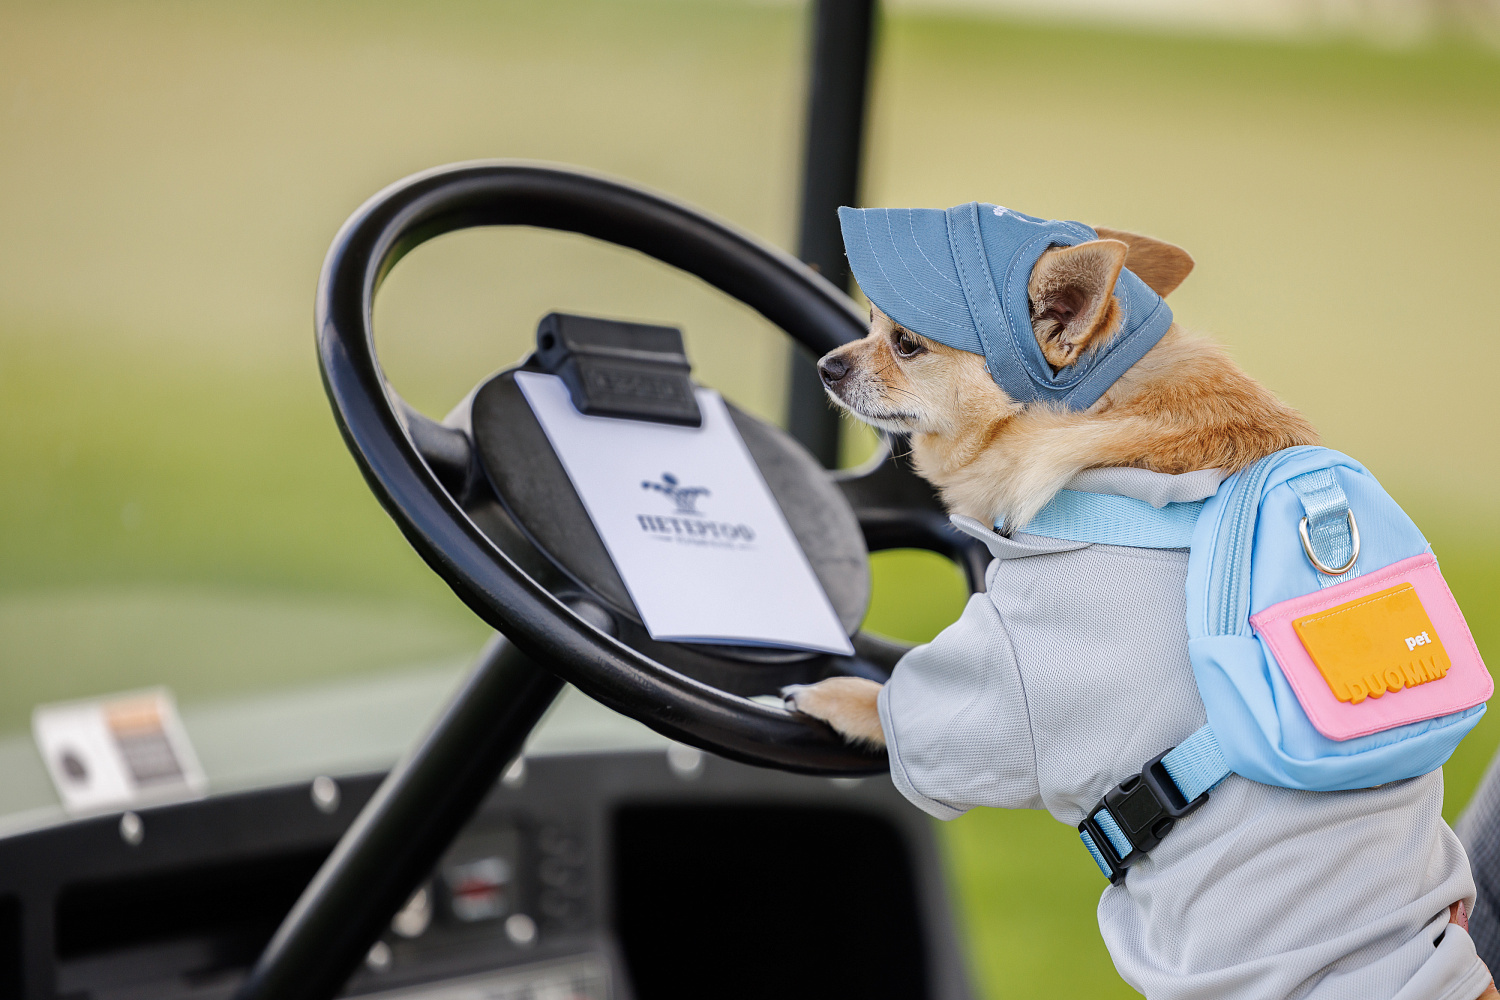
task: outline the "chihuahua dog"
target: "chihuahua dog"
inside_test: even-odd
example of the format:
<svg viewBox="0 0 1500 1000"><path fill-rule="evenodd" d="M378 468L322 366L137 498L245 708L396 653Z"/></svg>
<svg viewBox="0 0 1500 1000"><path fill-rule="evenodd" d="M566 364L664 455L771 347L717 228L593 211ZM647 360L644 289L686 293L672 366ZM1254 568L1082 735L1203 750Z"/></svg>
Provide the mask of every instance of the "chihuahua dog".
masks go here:
<svg viewBox="0 0 1500 1000"><path fill-rule="evenodd" d="M1238 367L1220 347L1175 325L1087 411L1073 412L1050 406L1025 406L1008 397L986 370L984 356L946 346L899 325L872 305L869 335L824 356L818 368L832 402L879 429L908 436L914 468L937 488L949 511L987 523L1025 525L1075 474L1097 467L1130 467L1171 474L1211 468L1233 473L1280 449L1319 442L1311 424ZM1032 333L1055 374L1105 345L1118 328L1120 308L1112 292L1122 269L1127 267L1163 298L1178 287L1195 266L1191 255L1177 246L1139 234L1096 227L1100 239L1042 253L1028 283ZM788 706L824 721L850 741L878 747L885 743L876 708L880 684L862 678L838 677L786 691Z"/></svg>
<svg viewBox="0 0 1500 1000"><path fill-rule="evenodd" d="M1045 809L1074 826L1105 793L1206 720L1188 660L1183 598L1187 551L1061 541L1024 530L1063 488L1126 495L1142 481L1188 502L1213 494L1222 478L1282 449L1318 443L1309 422L1234 364L1222 349L1176 325L1163 301L1195 266L1185 250L1137 233L1046 221L975 203L950 210L840 210L851 266L872 304L868 336L825 355L818 367L832 402L876 427L908 439L913 467L936 488L958 528L983 541L997 558L958 622L902 659L887 684L843 676L783 690L788 708L824 721L850 743L888 748L896 787L929 813L949 820L974 805ZM1353 792L1308 792L1262 785L1234 774L1099 903L1100 928L1122 977L1153 1000L1369 997L1500 998L1463 927L1475 893L1464 852L1441 818L1442 780L1440 772Z"/></svg>

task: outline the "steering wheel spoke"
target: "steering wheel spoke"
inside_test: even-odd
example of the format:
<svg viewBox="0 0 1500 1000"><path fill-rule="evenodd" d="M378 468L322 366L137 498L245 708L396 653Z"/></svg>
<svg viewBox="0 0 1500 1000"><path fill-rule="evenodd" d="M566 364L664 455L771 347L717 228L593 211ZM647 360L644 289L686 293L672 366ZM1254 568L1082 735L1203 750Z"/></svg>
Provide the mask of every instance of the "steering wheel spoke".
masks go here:
<svg viewBox="0 0 1500 1000"><path fill-rule="evenodd" d="M449 494L463 504L477 473L473 444L468 434L461 429L450 427L433 420L409 405L391 390L403 424L414 446L434 476Z"/></svg>

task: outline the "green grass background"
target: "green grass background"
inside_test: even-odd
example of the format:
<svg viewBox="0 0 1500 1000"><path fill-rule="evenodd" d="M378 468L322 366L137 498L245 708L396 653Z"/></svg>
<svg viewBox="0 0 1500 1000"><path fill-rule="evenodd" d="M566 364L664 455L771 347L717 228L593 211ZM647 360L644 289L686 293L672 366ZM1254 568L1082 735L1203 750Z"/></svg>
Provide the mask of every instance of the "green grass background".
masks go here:
<svg viewBox="0 0 1500 1000"><path fill-rule="evenodd" d="M311 352L311 300L321 257L338 225L367 195L410 171L461 158L512 156L573 162L659 187L786 247L793 231L805 36L800 6L701 2L224 2L2 2L0 32L0 731L23 730L35 702L165 682L186 702L430 660L475 649L485 633L418 562L363 487L329 419ZM1159 235L1189 248L1200 265L1172 302L1180 320L1220 338L1249 370L1310 415L1330 443L1364 460L1427 529L1484 650L1500 650L1497 402L1496 235L1500 228L1500 58L1452 43L1396 52L1346 44L1191 39L897 12L882 27L868 150L867 204L944 206L973 198ZM400 263L377 305L377 332L392 381L416 406L440 416L482 376L523 353L539 316L555 307L683 324L701 377L753 411L779 418L786 346L758 317L635 255L555 234L490 230L445 236ZM1100 879L1071 831L1042 814L976 812L943 828L975 968L989 996L1126 995L1093 926ZM951 568L925 555L879 556L870 626L915 640L931 636L957 614L963 586ZM1500 723L1486 720L1447 766L1449 816L1461 808L1500 739Z"/></svg>

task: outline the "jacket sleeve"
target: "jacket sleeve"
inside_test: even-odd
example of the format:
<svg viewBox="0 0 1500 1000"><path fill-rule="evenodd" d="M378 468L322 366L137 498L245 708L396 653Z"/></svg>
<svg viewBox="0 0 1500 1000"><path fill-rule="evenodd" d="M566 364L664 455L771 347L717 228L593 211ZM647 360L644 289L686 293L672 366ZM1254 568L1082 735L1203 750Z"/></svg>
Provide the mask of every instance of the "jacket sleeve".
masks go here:
<svg viewBox="0 0 1500 1000"><path fill-rule="evenodd" d="M1025 695L1010 642L996 608L985 594L972 595L962 616L930 643L915 648L900 660L877 701L894 784L912 802L938 819L953 819L973 807L1042 808Z"/></svg>

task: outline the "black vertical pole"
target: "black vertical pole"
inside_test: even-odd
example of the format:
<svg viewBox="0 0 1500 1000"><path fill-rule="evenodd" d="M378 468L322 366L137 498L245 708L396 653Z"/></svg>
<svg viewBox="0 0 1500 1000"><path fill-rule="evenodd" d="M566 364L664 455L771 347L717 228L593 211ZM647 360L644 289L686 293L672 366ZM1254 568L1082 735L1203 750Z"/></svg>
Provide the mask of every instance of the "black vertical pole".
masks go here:
<svg viewBox="0 0 1500 1000"><path fill-rule="evenodd" d="M561 689L562 682L497 635L423 740L391 771L307 887L233 997L237 1000L325 1000L337 996L393 916L426 878L475 812ZM591 621L604 613L584 608Z"/></svg>
<svg viewBox="0 0 1500 1000"><path fill-rule="evenodd" d="M836 215L838 206L857 204L876 0L813 0L812 55L802 179L798 255L840 288L848 288L849 277ZM840 421L826 400L814 361L802 348L793 347L788 390L788 429L828 468L837 465Z"/></svg>

